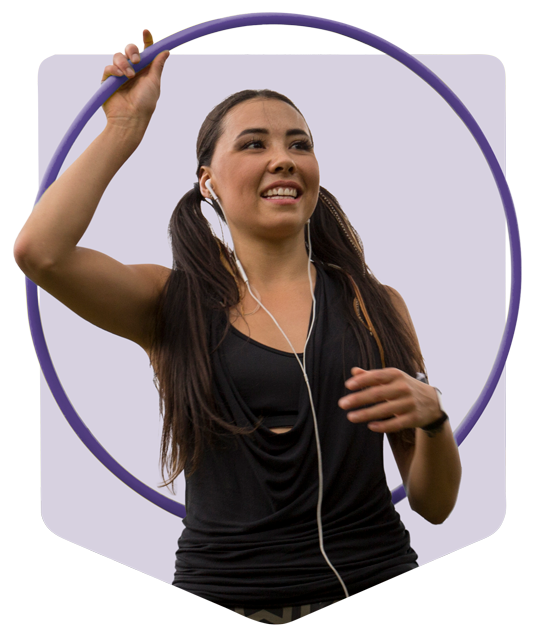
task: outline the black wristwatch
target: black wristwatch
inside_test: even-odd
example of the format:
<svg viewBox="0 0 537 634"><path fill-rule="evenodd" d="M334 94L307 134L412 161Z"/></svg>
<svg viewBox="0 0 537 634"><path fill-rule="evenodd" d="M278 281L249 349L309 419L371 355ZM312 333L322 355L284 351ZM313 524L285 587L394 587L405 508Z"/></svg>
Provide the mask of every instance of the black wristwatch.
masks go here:
<svg viewBox="0 0 537 634"><path fill-rule="evenodd" d="M420 428L427 432L432 432L436 431L442 427L445 422L448 418L448 416L444 410L441 398L441 391L435 387L437 394L439 405L441 412L441 416L436 420L426 426ZM424 373L418 372L416 375L416 379L426 384L429 384L427 377Z"/></svg>
<svg viewBox="0 0 537 634"><path fill-rule="evenodd" d="M443 406L441 398L441 391L437 388L433 388L436 390L439 404L441 412L441 416L436 420L429 424L420 428L426 432L432 432L437 430L443 426L445 422L448 418L448 416L444 410L443 411Z"/></svg>

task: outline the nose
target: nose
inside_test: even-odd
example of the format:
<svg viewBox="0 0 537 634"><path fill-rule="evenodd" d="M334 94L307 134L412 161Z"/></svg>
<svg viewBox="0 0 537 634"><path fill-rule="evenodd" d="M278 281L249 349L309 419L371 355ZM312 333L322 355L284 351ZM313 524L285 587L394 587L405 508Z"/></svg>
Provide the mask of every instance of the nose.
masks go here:
<svg viewBox="0 0 537 634"><path fill-rule="evenodd" d="M271 173L288 172L291 174L295 172L297 168L295 161L286 148L278 147L275 151L269 166Z"/></svg>

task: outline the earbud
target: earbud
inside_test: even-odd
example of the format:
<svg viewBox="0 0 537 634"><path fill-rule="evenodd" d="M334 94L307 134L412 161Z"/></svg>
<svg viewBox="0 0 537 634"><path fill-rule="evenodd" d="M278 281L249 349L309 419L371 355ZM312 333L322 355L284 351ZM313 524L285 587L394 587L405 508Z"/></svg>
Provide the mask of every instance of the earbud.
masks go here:
<svg viewBox="0 0 537 634"><path fill-rule="evenodd" d="M214 199L219 202L219 200L212 187L210 178L205 182L206 186L209 190L213 198Z"/></svg>
<svg viewBox="0 0 537 634"><path fill-rule="evenodd" d="M212 198L218 202L223 213L227 224L227 218L224 209L212 187L210 178L205 183L206 187L211 192ZM245 271L241 263L235 253L235 260L240 274L244 282L248 284L249 281ZM233 236L231 236L232 240L233 242Z"/></svg>

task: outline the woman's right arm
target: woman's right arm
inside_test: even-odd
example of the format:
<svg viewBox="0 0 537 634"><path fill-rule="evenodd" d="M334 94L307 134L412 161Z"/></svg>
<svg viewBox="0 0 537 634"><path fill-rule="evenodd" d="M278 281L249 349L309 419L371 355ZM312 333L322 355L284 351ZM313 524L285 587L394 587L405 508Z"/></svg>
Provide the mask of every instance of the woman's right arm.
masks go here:
<svg viewBox="0 0 537 634"><path fill-rule="evenodd" d="M100 252L77 246L90 223L103 193L113 177L139 145L155 108L160 92L160 79L164 63L170 53L164 52L109 99L104 106L107 122L105 129L76 161L44 193L16 240L14 254L18 265L29 278L86 320L117 335L133 340L149 352L151 333L151 321L157 300L170 272L166 267L151 264L135 265L124 265ZM125 50L127 55L116 54L112 65L106 67L102 80L111 75L133 75L126 57L135 63L139 61L138 48L130 44ZM144 42L146 47L153 43L150 32L144 31Z"/></svg>

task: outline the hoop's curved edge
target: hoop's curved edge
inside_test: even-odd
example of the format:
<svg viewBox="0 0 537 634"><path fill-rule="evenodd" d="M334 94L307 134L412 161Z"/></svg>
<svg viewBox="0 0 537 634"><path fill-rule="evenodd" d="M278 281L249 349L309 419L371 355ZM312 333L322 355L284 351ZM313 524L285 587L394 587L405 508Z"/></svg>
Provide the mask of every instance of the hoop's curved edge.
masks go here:
<svg viewBox="0 0 537 634"><path fill-rule="evenodd" d="M439 93L458 115L469 130L481 149L492 172L501 197L508 225L512 266L510 304L507 320L497 357L484 387L475 403L455 432L457 443L461 443L471 431L490 400L500 378L512 342L519 309L521 285L521 263L520 240L514 207L507 183L493 151L475 119L449 87L416 58L379 37L346 24L321 18L296 14L258 13L222 18L191 27L162 40L142 52L140 64L134 65L135 70L139 70L151 62L159 53L200 37L221 31L246 26L275 24L316 28L336 33L364 43L385 53L398 61L415 73ZM127 78L109 77L77 117L62 140L45 174L37 200L55 179L72 145L89 119L100 106ZM59 389L70 405L53 367L44 338L37 300L37 288L35 288L35 301L31 301L29 289L33 282L28 280L27 291L30 324L34 345L49 386L55 377ZM150 500L163 508L162 499L178 506L169 511L184 518L184 507L160 494L136 479L125 471L125 477L133 478L130 486L149 500L149 496L137 489L148 488L150 497L159 496L158 501ZM78 419L77 424L82 426L98 445L97 453L88 447L96 455L104 452L105 457L115 463L118 471L125 470L97 442L73 410ZM406 496L403 485L392 491L392 500L396 503ZM82 429L78 431L62 409L69 423L80 438L85 435ZM46 352L43 356L38 349L41 342ZM99 458L112 472L125 482L118 474ZM54 396L60 407L58 397L51 387Z"/></svg>
<svg viewBox="0 0 537 634"><path fill-rule="evenodd" d="M44 174L36 197L35 204L37 203L45 191L56 179L65 159L74 143L87 123L95 113L101 106L121 85L127 81L127 77L111 77L104 82L79 113L74 120L62 139L50 161Z"/></svg>
<svg viewBox="0 0 537 634"><path fill-rule="evenodd" d="M104 449L78 415L63 389L53 365L45 339L41 321L30 318L30 327L33 340L39 362L46 380L62 412L79 438L95 457L112 473L137 493L165 510L182 518L186 517L186 510L183 505L166 497L139 480L123 467ZM36 284L26 276L26 288L29 316L38 310L38 290Z"/></svg>

